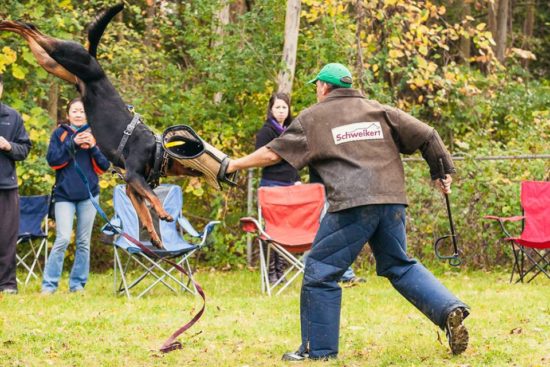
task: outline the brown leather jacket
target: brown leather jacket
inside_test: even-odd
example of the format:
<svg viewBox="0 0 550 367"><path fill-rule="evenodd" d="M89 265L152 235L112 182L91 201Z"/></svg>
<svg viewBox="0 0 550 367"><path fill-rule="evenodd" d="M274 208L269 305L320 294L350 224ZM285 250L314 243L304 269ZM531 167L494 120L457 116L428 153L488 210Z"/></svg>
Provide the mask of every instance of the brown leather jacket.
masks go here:
<svg viewBox="0 0 550 367"><path fill-rule="evenodd" d="M329 93L325 100L303 111L293 122L282 136L266 145L298 170L309 164L316 170L326 187L330 213L358 206L374 204L407 204L404 172L400 154L411 154L419 149L430 167L432 179L439 177L439 159L443 158L445 173L455 173L452 160L436 131L431 127L402 111L364 98L359 91L352 89L336 89Z"/></svg>

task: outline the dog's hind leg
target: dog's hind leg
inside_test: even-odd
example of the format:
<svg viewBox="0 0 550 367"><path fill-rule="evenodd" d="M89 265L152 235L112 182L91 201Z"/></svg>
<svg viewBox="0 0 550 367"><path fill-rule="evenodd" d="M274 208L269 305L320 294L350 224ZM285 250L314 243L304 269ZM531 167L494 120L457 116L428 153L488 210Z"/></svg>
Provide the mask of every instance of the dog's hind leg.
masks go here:
<svg viewBox="0 0 550 367"><path fill-rule="evenodd" d="M133 186L129 182L126 187L126 191L127 195L135 209L138 216L142 224L150 235L151 242L154 246L158 248L163 249L164 247L160 238L154 227L151 215L144 199L140 194L136 192Z"/></svg>
<svg viewBox="0 0 550 367"><path fill-rule="evenodd" d="M51 57L50 54L52 50L61 45L63 41L50 37L42 33L32 24L13 21L2 21L0 24L0 31L7 31L16 33L22 36L28 43L30 48L38 63L48 72L73 84L78 82L77 77L66 69Z"/></svg>

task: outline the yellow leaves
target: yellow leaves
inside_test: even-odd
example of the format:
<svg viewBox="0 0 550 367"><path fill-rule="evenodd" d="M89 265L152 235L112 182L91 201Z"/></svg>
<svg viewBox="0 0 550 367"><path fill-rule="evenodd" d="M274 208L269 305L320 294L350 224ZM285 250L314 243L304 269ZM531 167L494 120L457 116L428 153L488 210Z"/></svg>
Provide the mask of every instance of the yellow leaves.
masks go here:
<svg viewBox="0 0 550 367"><path fill-rule="evenodd" d="M63 0L58 2L57 6L60 8L71 10L73 9L73 6L71 0Z"/></svg>
<svg viewBox="0 0 550 367"><path fill-rule="evenodd" d="M40 138L44 133L44 132L39 131L35 129L31 129L29 133L29 137L31 141L35 142L39 140Z"/></svg>
<svg viewBox="0 0 550 367"><path fill-rule="evenodd" d="M389 51L389 54L390 58L395 59L397 59L404 56L404 54L401 50L395 49L393 49Z"/></svg>
<svg viewBox="0 0 550 367"><path fill-rule="evenodd" d="M479 31L483 31L485 29L486 25L485 23L481 23L477 25L476 28Z"/></svg>
<svg viewBox="0 0 550 367"><path fill-rule="evenodd" d="M5 46L2 50L2 54L0 54L0 62L5 62L6 64L10 64L15 62L17 58L17 56L16 52L9 47Z"/></svg>
<svg viewBox="0 0 550 367"><path fill-rule="evenodd" d="M13 64L12 67L12 74L16 79L20 79L20 80L24 79L27 73L26 67L25 69L24 67L17 65L19 64Z"/></svg>
<svg viewBox="0 0 550 367"><path fill-rule="evenodd" d="M0 55L0 72L3 72L6 68L6 66L12 64L16 61L17 57L17 55L15 51L10 48L6 46L4 46Z"/></svg>
<svg viewBox="0 0 550 367"><path fill-rule="evenodd" d="M308 9L301 12L301 17L305 18L309 22L313 22L320 18L324 16L335 17L347 11L347 2L344 2L336 0L326 0L322 1L310 0L303 0L304 8L308 5Z"/></svg>
<svg viewBox="0 0 550 367"><path fill-rule="evenodd" d="M426 56L428 53L428 49L426 45L421 45L418 50L423 56Z"/></svg>
<svg viewBox="0 0 550 367"><path fill-rule="evenodd" d="M400 41L399 37L395 36L391 36L393 37L390 37L389 42L394 46L399 46L401 45L401 41Z"/></svg>

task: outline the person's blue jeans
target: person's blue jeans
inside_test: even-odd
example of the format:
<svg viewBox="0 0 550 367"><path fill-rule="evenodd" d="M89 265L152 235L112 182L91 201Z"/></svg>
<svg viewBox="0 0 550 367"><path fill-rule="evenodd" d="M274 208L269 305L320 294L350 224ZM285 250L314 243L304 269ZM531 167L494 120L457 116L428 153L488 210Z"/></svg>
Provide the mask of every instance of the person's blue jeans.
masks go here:
<svg viewBox="0 0 550 367"><path fill-rule="evenodd" d="M91 199L75 202L55 202L56 231L56 238L46 263L42 285L42 291L52 292L57 289L62 272L65 253L71 238L75 213L77 218L76 233L76 246L75 257L69 280L69 287L70 291L77 291L83 289L88 279L90 259L90 242L96 211Z"/></svg>
<svg viewBox="0 0 550 367"><path fill-rule="evenodd" d="M422 265L414 259L409 258L406 252L405 205L384 204L386 205L369 205L327 214L322 221L311 251L306 261L300 304L302 344L299 351L309 351L310 358L337 356L338 349L341 300L341 290L338 281L358 255L365 243L369 243L376 261L376 270L378 275L388 278L396 290L429 318L434 323L444 329L447 315L457 307L467 307L448 290Z"/></svg>

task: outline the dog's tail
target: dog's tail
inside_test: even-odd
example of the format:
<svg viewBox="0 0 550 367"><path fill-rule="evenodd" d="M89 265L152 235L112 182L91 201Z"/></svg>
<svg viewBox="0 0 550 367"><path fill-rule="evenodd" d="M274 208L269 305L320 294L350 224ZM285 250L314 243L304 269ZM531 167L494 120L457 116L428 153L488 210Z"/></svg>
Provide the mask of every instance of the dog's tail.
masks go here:
<svg viewBox="0 0 550 367"><path fill-rule="evenodd" d="M114 16L120 12L123 8L124 4L120 3L103 11L99 15L94 22L90 24L88 31L88 36L89 44L88 51L92 57L96 58L98 44L103 34L105 29Z"/></svg>

